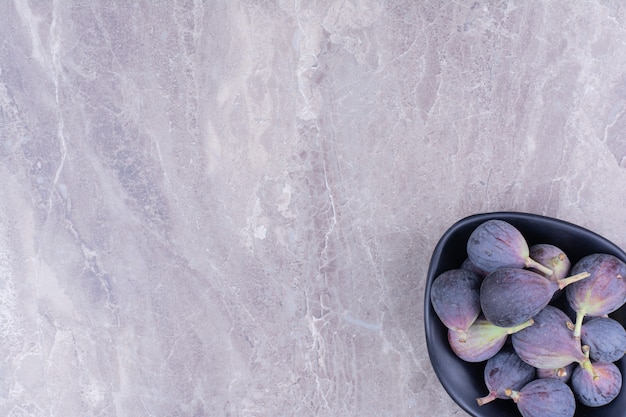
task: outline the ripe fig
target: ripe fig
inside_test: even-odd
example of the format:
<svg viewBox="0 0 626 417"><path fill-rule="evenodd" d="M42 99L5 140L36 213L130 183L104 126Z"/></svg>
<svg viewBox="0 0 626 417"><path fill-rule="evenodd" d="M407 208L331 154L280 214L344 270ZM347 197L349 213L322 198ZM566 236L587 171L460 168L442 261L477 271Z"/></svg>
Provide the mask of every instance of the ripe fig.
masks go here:
<svg viewBox="0 0 626 417"><path fill-rule="evenodd" d="M479 293L481 280L477 275L470 271L463 269L454 269L442 273L433 281L431 289L431 303L436 313L444 325L448 328L456 331L461 341L465 340L467 329L471 326L478 317L480 313L480 300Z"/></svg>
<svg viewBox="0 0 626 417"><path fill-rule="evenodd" d="M484 373L484 381L489 391L488 395L477 399L478 406L482 406L496 399L509 399L505 392L507 388L514 390L520 390L522 387L535 378L535 368L521 360L517 354L509 347L505 347L499 352L488 360L485 366Z"/></svg>
<svg viewBox="0 0 626 417"><path fill-rule="evenodd" d="M568 325L572 326L570 320L562 311L555 307L548 305L534 317L535 324L516 333L511 337L513 348L522 360L537 368L546 369L552 369L561 368L575 362L592 371L591 363L588 357L583 353L580 340L574 337L571 329Z"/></svg>
<svg viewBox="0 0 626 417"><path fill-rule="evenodd" d="M547 275L533 268L530 269L539 273L552 281L557 281L566 277L567 277L571 268L571 262L565 253L559 248L551 244L536 244L529 247L530 257L553 271L553 275ZM562 290L557 290L552 297L552 302L562 295Z"/></svg>
<svg viewBox="0 0 626 417"><path fill-rule="evenodd" d="M626 264L618 258L609 254L596 253L584 257L572 267L571 273L575 274L585 271L591 275L586 279L568 286L566 290L566 297L569 304L576 313L576 321L574 331L575 337L580 337L583 320L585 316L601 316L606 315L620 308L626 301Z"/></svg>
<svg viewBox="0 0 626 417"><path fill-rule="evenodd" d="M571 262L563 250L551 244L536 244L529 247L529 256L536 261L540 263L553 271L553 275L545 275L556 279L560 279L564 278L568 275L571 268ZM539 273L543 274L540 270Z"/></svg>
<svg viewBox="0 0 626 417"><path fill-rule="evenodd" d="M622 325L617 321L608 317L595 317L582 324L581 333L581 340L582 344L589 346L589 354L591 359L598 362L615 362L621 359L626 352L626 331Z"/></svg>
<svg viewBox="0 0 626 417"><path fill-rule="evenodd" d="M461 265L460 269L465 269L469 270L473 272L481 278L481 279L488 275L488 272L480 268L473 264L469 258L466 258Z"/></svg>
<svg viewBox="0 0 626 417"><path fill-rule="evenodd" d="M597 407L605 405L611 402L619 395L622 384L622 376L620 371L614 363L597 362L593 364L597 377L593 376L583 368L577 367L574 371L571 378L571 384L573 392L580 403L590 407Z"/></svg>
<svg viewBox="0 0 626 417"><path fill-rule="evenodd" d="M487 272L491 272L502 267L531 268L535 268L547 275L551 275L553 271L529 257L529 247L525 239L519 230L507 222L501 220L494 219L482 223L474 229L469 238L467 244L467 254L473 264Z"/></svg>
<svg viewBox="0 0 626 417"><path fill-rule="evenodd" d="M544 378L546 379L536 379L525 385L522 389L518 391L510 389L506 390L507 395L517 404L518 409L523 417L573 417L575 412L576 404L574 394L568 385L557 379Z"/></svg>
<svg viewBox="0 0 626 417"><path fill-rule="evenodd" d="M508 327L517 325L531 318L548 305L556 291L575 281L586 278L589 274L583 273L554 282L532 271L518 268L504 267L491 272L482 282L480 292L480 302L483 314L486 318L497 326Z"/></svg>
<svg viewBox="0 0 626 417"><path fill-rule="evenodd" d="M533 320L531 319L524 323L510 328L499 327L490 322L483 317L480 317L468 328L466 340L461 342L458 335L454 330L448 329L448 341L452 350L458 357L467 362L480 362L485 361L492 357L499 352L506 342L508 335L519 331L534 324Z"/></svg>
<svg viewBox="0 0 626 417"><path fill-rule="evenodd" d="M575 369L576 363L572 363L564 367L549 369L536 369L536 374L537 378L552 378L561 380L563 382L568 382L574 369Z"/></svg>

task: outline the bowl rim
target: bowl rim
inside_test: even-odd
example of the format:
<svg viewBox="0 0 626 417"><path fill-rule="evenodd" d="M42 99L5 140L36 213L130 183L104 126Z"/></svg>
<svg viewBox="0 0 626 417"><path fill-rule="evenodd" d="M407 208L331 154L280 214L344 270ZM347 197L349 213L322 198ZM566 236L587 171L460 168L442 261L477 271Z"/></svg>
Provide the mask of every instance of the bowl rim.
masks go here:
<svg viewBox="0 0 626 417"><path fill-rule="evenodd" d="M440 259L447 244L461 229L466 228L473 224L477 225L487 220L496 219L517 222L521 221L547 223L564 228L576 234L582 234L601 242L612 250L608 252L626 262L626 252L612 242L597 233L576 224L560 219L532 213L513 211L496 211L494 212L486 212L469 215L457 221L448 228L443 234L436 245L430 258L424 293L424 329L429 359L439 381L452 400L467 413L474 417L482 417L482 414L477 414L475 399L471 400L460 398L458 390L450 380L445 378L442 369L446 364L440 363L435 351L437 347L433 345L431 334L435 331L435 327L443 326L434 312L431 305L430 296L432 281L444 270L438 271L436 261ZM625 389L620 395L626 395ZM478 364L467 364L470 366Z"/></svg>

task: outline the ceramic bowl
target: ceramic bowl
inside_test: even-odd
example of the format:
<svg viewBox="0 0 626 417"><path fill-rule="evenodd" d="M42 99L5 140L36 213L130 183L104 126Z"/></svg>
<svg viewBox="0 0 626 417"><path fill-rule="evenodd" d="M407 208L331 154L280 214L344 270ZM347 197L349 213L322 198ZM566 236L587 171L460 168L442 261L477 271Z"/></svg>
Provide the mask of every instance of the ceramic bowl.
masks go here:
<svg viewBox="0 0 626 417"><path fill-rule="evenodd" d="M582 227L560 220L533 214L514 212L496 212L472 215L457 222L444 233L434 250L429 267L425 292L425 306L424 317L427 347L431 363L440 382L452 399L472 417L521 417L513 401L499 399L479 407L475 399L488 394L483 377L485 362L477 363L467 363L457 357L450 348L447 339L447 330L437 316L431 304L430 293L433 280L440 274L447 270L458 268L467 256L466 243L472 231L480 224L491 219L499 219L508 222L517 228L525 237L529 245L540 243L550 243L562 249L569 257L573 265L582 257L592 253L609 253L626 262L626 253L616 245L599 235ZM600 416L607 417L624 417L626 408L626 387L617 398L605 407L589 408L577 403L576 417ZM626 321L626 305L619 310L609 315L625 325ZM616 363L624 376L624 385L626 385L626 356Z"/></svg>

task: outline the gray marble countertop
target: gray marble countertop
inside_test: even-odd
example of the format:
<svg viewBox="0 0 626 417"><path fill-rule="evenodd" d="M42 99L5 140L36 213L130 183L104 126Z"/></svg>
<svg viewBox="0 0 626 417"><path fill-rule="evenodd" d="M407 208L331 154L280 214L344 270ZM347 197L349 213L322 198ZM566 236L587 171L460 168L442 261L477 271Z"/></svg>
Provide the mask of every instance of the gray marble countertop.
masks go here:
<svg viewBox="0 0 626 417"><path fill-rule="evenodd" d="M626 7L621 1L262 1L25 1L0 1L0 351L0 416L274 416L445 417L466 415L445 393L430 366L423 329L423 289L429 258L442 233L456 221L473 213L505 210L543 214L585 226L626 249Z"/></svg>

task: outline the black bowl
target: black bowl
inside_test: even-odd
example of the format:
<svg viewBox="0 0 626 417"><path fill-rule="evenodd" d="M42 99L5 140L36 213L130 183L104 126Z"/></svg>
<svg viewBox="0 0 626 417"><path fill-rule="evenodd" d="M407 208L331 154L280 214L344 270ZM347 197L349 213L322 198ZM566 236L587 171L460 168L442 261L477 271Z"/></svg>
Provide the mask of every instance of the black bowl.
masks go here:
<svg viewBox="0 0 626 417"><path fill-rule="evenodd" d="M480 224L491 219L503 220L515 226L525 237L529 245L540 243L550 243L562 249L568 256L573 264L586 255L593 253L607 253L615 256L626 262L626 253L613 243L595 233L576 225L556 219L533 214L513 212L496 212L473 215L459 221L446 231L435 248L430 262L425 291L425 306L424 317L427 346L430 359L436 374L444 388L455 402L470 415L476 417L520 417L516 405L510 400L496 400L479 407L475 399L488 394L483 377L484 363L467 363L456 356L449 346L447 339L447 330L437 316L431 304L430 293L433 280L440 274L447 270L458 268L467 256L466 243L472 231ZM619 396L608 405L596 408L589 408L577 403L575 417L601 416L606 417L624 417L626 408L626 389L623 389ZM626 324L626 306L609 315L624 325ZM626 383L626 357L615 363L623 374Z"/></svg>

